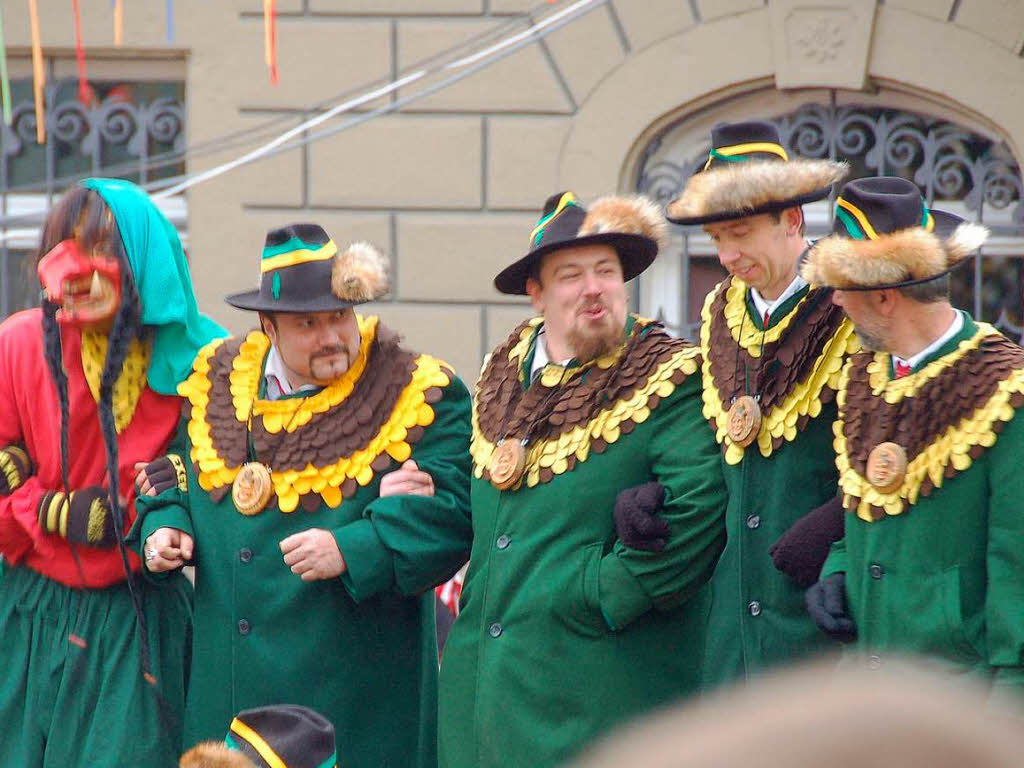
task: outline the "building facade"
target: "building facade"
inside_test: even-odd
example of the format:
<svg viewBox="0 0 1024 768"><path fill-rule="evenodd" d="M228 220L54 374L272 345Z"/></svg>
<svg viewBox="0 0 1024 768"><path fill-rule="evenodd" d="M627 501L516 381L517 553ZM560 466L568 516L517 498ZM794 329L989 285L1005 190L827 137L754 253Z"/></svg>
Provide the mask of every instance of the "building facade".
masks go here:
<svg viewBox="0 0 1024 768"><path fill-rule="evenodd" d="M499 268L523 252L541 202L554 190L572 189L585 200L609 192L643 192L665 202L679 190L706 150L710 127L716 120L758 116L776 120L792 152L850 160L856 175L895 174L914 179L930 201L983 221L996 232L991 247L956 279L956 302L1020 337L1024 215L1018 159L1024 143L1024 0L611 0L486 68L422 97L410 86L320 125L328 131L357 116L358 124L198 185L164 205L186 238L200 302L209 313L239 332L253 320L223 305L223 294L253 285L265 230L290 221L316 220L339 241L370 239L391 253L394 288L389 300L373 307L415 346L439 354L473 380L483 354L530 311L526 304L495 293L490 281ZM27 1L3 0L2 10L16 103L14 127L0 129L0 216L35 210L76 174L113 171L144 182L193 173L231 159L341 101L390 82L439 53L515 34L555 6L539 0L277 0L280 83L271 86L264 61L262 3L257 0L175 0L170 34L165 0L125 2L123 47L114 46L110 3L82 3L87 73L96 95L87 106L76 100L73 18L67 0L39 0L41 36L50 78L47 147L34 146ZM677 332L691 334L703 296L721 273L700 230L674 229L672 246L633 289L638 311L661 317ZM19 281L38 223L27 215L0 228L5 313L33 300L30 282ZM808 208L811 234L828 230L829 205Z"/></svg>

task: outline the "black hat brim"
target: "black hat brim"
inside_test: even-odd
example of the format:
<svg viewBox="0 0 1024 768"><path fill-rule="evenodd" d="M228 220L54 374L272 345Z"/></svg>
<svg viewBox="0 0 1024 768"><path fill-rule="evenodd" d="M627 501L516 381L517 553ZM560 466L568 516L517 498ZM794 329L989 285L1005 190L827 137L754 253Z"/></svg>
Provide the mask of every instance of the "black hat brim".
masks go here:
<svg viewBox="0 0 1024 768"><path fill-rule="evenodd" d="M926 277L879 285L846 287L839 289L845 292L862 292L902 288L926 283L944 277L970 261L970 256L959 261L938 273ZM966 222L966 219L949 212L937 210L930 210L934 223L934 234L942 240L948 239L959 225Z"/></svg>
<svg viewBox="0 0 1024 768"><path fill-rule="evenodd" d="M291 299L273 300L261 295L260 289L249 291L229 295L224 299L227 303L239 309L251 311L268 312L303 313L339 311L365 302L344 301L334 296L322 296L306 299Z"/></svg>
<svg viewBox="0 0 1024 768"><path fill-rule="evenodd" d="M534 265L546 254L559 250L597 244L611 245L618 253L622 266L624 282L631 280L647 269L658 254L658 245L656 241L646 236L626 233L608 232L582 236L567 240L557 241L538 247L501 271L494 280L495 288L502 293L512 295L527 295L526 282Z"/></svg>
<svg viewBox="0 0 1024 768"><path fill-rule="evenodd" d="M700 216L688 217L674 217L668 214L666 218L673 223L686 226L706 224L738 219L768 213L772 213L818 201L827 198L831 192L832 184L793 198L779 201L772 201L755 207L739 209Z"/></svg>

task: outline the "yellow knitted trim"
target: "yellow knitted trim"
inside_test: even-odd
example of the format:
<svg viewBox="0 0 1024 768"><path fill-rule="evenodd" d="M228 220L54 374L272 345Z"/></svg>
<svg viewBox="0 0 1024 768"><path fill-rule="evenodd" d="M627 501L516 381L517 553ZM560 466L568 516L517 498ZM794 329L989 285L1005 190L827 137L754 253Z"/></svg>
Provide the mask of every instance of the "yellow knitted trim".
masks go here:
<svg viewBox="0 0 1024 768"><path fill-rule="evenodd" d="M960 342L956 350L949 354L932 361L922 368L899 379L891 379L891 356L887 353L876 353L873 360L867 366L872 391L875 396L884 396L885 401L890 404L896 404L906 397L914 396L927 382L939 375L942 371L958 362L965 354L979 347L985 337L1002 334L990 324L976 321L977 331L973 336Z"/></svg>
<svg viewBox="0 0 1024 768"><path fill-rule="evenodd" d="M132 339L129 349L114 387L112 402L116 433L121 433L130 423L146 383L146 376L151 358L151 344ZM90 390L95 401L99 402L101 378L107 354L108 339L106 334L84 329L81 334L81 356L83 371Z"/></svg>
<svg viewBox="0 0 1024 768"><path fill-rule="evenodd" d="M369 465L384 452L401 464L411 456L411 446L406 440L409 428L430 426L434 419L434 409L425 401L424 392L434 387L447 387L451 381L441 361L423 354L416 360L411 380L401 392L389 417L366 447L327 466L316 467L309 463L304 470L271 471L271 476L281 512L293 512L297 507L301 496L308 493L318 493L328 506L337 507L342 503L341 485L350 477L363 487L372 481L375 472ZM348 372L332 384L312 396L270 401L256 399L263 360L269 346L269 339L255 331L243 342L232 366L231 389L239 422L248 421L248 403L253 403L253 413L262 414L268 431L278 432L286 425L289 433L307 423L313 415L341 405L364 370L370 346L376 334L377 317L358 318L362 338L360 353ZM199 466L198 483L206 491L232 484L240 466L227 466L214 447L206 417L210 386L209 359L222 340L217 340L203 349L195 361L193 374L178 387L179 394L190 399L192 410L188 430L192 445L190 457Z"/></svg>
<svg viewBox="0 0 1024 768"><path fill-rule="evenodd" d="M543 323L543 317L538 316L531 319L521 332L519 342L510 349L508 356L508 361L522 361L528 353L534 333L536 328ZM524 380L524 374L521 363L517 367L518 376L521 384ZM491 358L488 354L488 358L484 363L484 369Z"/></svg>
<svg viewBox="0 0 1024 768"><path fill-rule="evenodd" d="M22 480L19 469L7 451L7 449L0 452L0 471L2 471L6 480L8 489L11 491L15 490L22 484Z"/></svg>
<svg viewBox="0 0 1024 768"><path fill-rule="evenodd" d="M840 488L844 494L844 505L851 503L851 496L861 498L856 511L858 517L872 523L871 507L881 508L890 516L901 514L905 507L904 501L912 505L918 501L921 487L927 477L937 489L945 482L945 471L950 462L959 473L967 470L974 462L969 452L976 444L988 448L995 444L998 436L992 426L997 422L1009 422L1015 413L1009 399L1015 394L1024 392L1024 370L1017 370L999 384L993 395L968 418L949 428L909 462L903 484L889 494L880 492L851 466L847 441L843 433L844 422L841 415L833 425L834 443ZM955 364L967 350L976 348L982 339L997 331L988 324L978 323L979 333L961 343L955 352L934 361L915 374L890 382L883 393L887 402L898 402L888 398L895 384L903 391L906 382L917 376L932 378L941 370ZM843 370L838 401L842 415L851 366L849 361ZM888 355L876 355L875 363L882 356L888 365ZM918 387L928 379L922 378L918 382ZM910 393L902 391L900 397Z"/></svg>
<svg viewBox="0 0 1024 768"><path fill-rule="evenodd" d="M104 526L108 512L105 504L101 498L95 498L90 503L87 525L87 540L91 542L100 542L103 538Z"/></svg>
<svg viewBox="0 0 1024 768"><path fill-rule="evenodd" d="M568 459L574 455L577 462L585 462L589 456L592 442L600 438L610 445L621 437L620 423L631 420L639 425L649 418L651 410L648 404L652 397L667 398L677 387L670 379L678 369L690 376L697 371L697 360L701 352L695 347L689 347L679 351L656 369L643 386L637 389L629 399L617 401L601 411L585 425L579 426L554 438L540 440L528 446L524 476L527 487L535 487L540 481L541 468L549 468L556 476L565 473L569 469ZM474 475L480 477L488 466L496 446L481 433L476 406L472 415L473 436L470 449L474 464ZM529 327L523 334L528 337Z"/></svg>
<svg viewBox="0 0 1024 768"><path fill-rule="evenodd" d="M724 308L724 315L734 341L739 344L751 357L760 358L764 345L776 342L782 337L792 321L799 313L799 309L807 299L809 292L796 304L792 310L775 325L765 331L759 330L749 316L746 299L747 284L734 276L727 289L726 300ZM705 314L710 317L710 306L717 294L723 288L721 284L706 297L702 320Z"/></svg>
<svg viewBox="0 0 1024 768"><path fill-rule="evenodd" d="M762 421L756 442L761 455L767 458L773 453L773 438L782 438L789 443L797 438L797 421L804 415L814 419L820 414L822 406L821 394L825 388L838 389L844 358L860 349L852 324L845 318L831 340L824 346L807 378L797 384L784 400L762 414ZM718 291L712 291L706 299L702 313L700 345L703 355L702 373L703 389L703 416L716 424L716 441L725 447L725 461L731 465L739 464L746 450L732 441L728 435L728 409L711 375L710 348L710 336L711 306ZM736 307L733 289L739 281L734 278L725 310L727 319L734 330L733 339L754 357L760 356L761 332L756 333L756 342L749 347L739 338L738 325L729 320L731 311L735 313ZM798 313L796 308L765 334L765 343L777 328L788 328L790 320ZM746 286L737 292L742 302ZM745 333L743 339L753 339ZM747 312L744 304L741 311Z"/></svg>

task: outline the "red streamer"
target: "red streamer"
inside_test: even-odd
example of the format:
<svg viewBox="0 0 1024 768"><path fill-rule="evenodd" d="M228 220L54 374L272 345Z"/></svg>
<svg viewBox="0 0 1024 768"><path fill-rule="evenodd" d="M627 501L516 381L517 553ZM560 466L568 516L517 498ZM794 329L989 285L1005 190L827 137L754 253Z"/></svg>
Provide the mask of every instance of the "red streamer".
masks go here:
<svg viewBox="0 0 1024 768"><path fill-rule="evenodd" d="M276 6L276 0L264 0L264 30L265 62L270 71L271 84L277 85L279 79L277 56Z"/></svg>

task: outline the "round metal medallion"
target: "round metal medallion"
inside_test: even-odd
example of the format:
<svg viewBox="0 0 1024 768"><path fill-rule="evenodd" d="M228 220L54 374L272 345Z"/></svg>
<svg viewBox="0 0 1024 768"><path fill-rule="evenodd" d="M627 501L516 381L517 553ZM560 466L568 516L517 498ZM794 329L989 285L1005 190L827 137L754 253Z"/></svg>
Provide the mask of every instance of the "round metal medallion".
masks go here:
<svg viewBox="0 0 1024 768"><path fill-rule="evenodd" d="M866 473L868 480L875 489L883 493L889 493L898 489L902 484L905 477L908 464L907 456L903 447L893 442L883 442L876 446L869 454Z"/></svg>
<svg viewBox="0 0 1024 768"><path fill-rule="evenodd" d="M501 441L496 447L489 466L490 482L500 490L505 490L517 484L522 477L525 467L525 448L519 440L510 439Z"/></svg>
<svg viewBox="0 0 1024 768"><path fill-rule="evenodd" d="M232 484L232 501L240 513L247 516L257 515L264 510L273 493L273 486L269 469L264 464L257 462L247 462L241 467Z"/></svg>
<svg viewBox="0 0 1024 768"><path fill-rule="evenodd" d="M756 439L759 431L762 419L760 408L757 402L752 396L744 395L735 400L728 411L727 432L730 439L736 444L742 447L746 447Z"/></svg>

